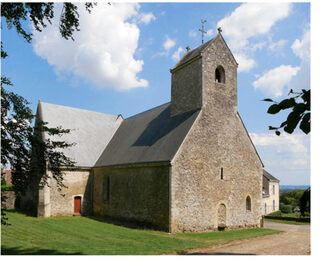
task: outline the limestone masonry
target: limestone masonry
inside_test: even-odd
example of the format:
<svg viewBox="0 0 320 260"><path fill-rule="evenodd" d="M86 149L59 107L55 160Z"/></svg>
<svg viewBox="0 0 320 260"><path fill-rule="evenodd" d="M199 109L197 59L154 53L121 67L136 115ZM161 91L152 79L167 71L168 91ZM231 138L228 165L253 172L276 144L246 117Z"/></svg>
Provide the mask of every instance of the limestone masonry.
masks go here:
<svg viewBox="0 0 320 260"><path fill-rule="evenodd" d="M252 227L259 227L264 210L262 202L263 164L250 138L237 110L237 63L220 32L216 37L191 51L187 51L178 63L171 71L171 102L149 110L126 119L121 117L39 102L37 116L42 120L64 128L74 129L68 140L78 144L67 151L68 155L78 163L73 171L67 171L65 175L65 183L68 188L62 190L63 196L55 189L55 184L52 180L49 187L34 189L22 199L22 207L31 209L40 217L63 215L94 215L126 222L133 222L169 232L198 231Z"/></svg>

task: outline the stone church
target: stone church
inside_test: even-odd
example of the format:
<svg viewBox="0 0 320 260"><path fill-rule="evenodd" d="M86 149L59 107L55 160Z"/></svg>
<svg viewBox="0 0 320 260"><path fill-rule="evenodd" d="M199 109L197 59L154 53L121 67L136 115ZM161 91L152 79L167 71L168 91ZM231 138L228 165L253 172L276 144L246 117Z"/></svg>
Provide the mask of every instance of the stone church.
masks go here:
<svg viewBox="0 0 320 260"><path fill-rule="evenodd" d="M22 206L32 205L38 217L43 217L63 215L94 215L127 222L141 223L168 232L199 231L248 227L259 227L261 218L263 164L252 142L237 110L237 63L219 30L216 37L193 50L188 50L171 71L171 102L162 105L125 119L120 115L111 115L41 102L38 103L37 117L53 126L60 126L73 131L63 137L65 141L77 143L66 151L66 155L77 161L74 171L66 171L64 182L68 189L62 189L63 197L57 190L53 179L49 180L50 187L41 188L33 194L27 194L22 200Z"/></svg>

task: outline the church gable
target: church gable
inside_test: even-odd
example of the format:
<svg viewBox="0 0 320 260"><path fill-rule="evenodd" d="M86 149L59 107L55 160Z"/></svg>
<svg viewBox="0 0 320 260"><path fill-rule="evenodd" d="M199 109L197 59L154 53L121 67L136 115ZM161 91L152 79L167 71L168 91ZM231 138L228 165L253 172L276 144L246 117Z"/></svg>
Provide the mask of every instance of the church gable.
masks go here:
<svg viewBox="0 0 320 260"><path fill-rule="evenodd" d="M209 44L203 49L202 54L204 56L208 55L206 52L214 50L214 51L217 56L218 52L225 54L223 58L234 65L234 66L238 66L238 64L231 51L220 32L218 34L213 40L209 41Z"/></svg>
<svg viewBox="0 0 320 260"><path fill-rule="evenodd" d="M121 124L123 120L121 115L118 116L80 109L47 103L39 101L38 108L38 115L41 120L48 123L48 127L55 127L60 126L64 129L71 129L70 133L59 137L50 137L55 141L60 141L62 140L68 143L75 143L75 145L70 147L65 151L65 155L75 161L75 166L80 167L93 167L96 161ZM49 138L48 136L44 135L44 138Z"/></svg>

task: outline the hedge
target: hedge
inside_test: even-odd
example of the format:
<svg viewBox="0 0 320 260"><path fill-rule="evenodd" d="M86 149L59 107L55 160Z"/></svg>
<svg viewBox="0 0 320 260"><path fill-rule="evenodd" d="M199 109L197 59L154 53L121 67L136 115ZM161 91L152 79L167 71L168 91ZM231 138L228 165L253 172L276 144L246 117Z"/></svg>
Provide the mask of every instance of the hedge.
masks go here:
<svg viewBox="0 0 320 260"><path fill-rule="evenodd" d="M271 219L286 220L294 221L299 222L306 222L310 223L310 218L305 218L289 217L273 216L264 216L265 219Z"/></svg>

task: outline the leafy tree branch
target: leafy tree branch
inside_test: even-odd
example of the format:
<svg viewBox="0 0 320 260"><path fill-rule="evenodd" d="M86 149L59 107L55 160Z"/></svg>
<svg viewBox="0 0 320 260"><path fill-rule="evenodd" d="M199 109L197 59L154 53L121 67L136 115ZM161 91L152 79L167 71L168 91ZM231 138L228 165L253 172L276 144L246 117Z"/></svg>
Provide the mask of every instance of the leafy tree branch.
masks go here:
<svg viewBox="0 0 320 260"><path fill-rule="evenodd" d="M269 98L262 100L264 101L273 103L268 109L267 113L272 114L276 114L283 110L290 109L291 111L287 117L286 121L282 122L279 127L269 126L269 130L275 130L275 132L278 136L282 133L278 130L282 129L289 134L293 133L299 123L299 128L307 135L310 131L311 116L310 107L310 89L308 90L302 89L301 92L295 92L291 89L288 95L292 95L292 98L285 99L280 102L279 103Z"/></svg>

